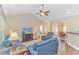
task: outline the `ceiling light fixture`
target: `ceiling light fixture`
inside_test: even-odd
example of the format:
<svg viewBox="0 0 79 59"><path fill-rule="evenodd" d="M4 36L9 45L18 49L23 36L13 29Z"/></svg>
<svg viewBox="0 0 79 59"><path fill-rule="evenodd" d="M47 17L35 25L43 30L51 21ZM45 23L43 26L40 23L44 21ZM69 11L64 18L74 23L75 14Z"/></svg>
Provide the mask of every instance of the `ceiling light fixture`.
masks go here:
<svg viewBox="0 0 79 59"><path fill-rule="evenodd" d="M39 10L39 13L35 13L41 16L45 16L43 15L48 16L48 14L50 11L49 10L45 11L45 8L43 3L42 5L42 9Z"/></svg>
<svg viewBox="0 0 79 59"><path fill-rule="evenodd" d="M68 14L70 14L70 11L65 12Z"/></svg>

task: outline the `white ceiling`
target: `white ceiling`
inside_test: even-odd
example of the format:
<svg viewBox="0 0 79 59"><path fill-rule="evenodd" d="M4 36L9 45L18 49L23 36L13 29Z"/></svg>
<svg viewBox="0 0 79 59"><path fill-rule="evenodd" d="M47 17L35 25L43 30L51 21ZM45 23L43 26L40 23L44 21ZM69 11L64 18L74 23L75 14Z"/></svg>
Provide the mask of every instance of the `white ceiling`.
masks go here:
<svg viewBox="0 0 79 59"><path fill-rule="evenodd" d="M2 5L3 7L3 8L5 15L17 14L26 13L31 13L39 17L42 19L46 20L50 20L59 19L65 17L77 15L79 15L79 4L45 4L45 10L50 10L49 16L44 16L40 17L41 16L36 15L36 11L37 13L40 8L41 10L41 4L6 4ZM67 14L68 13L70 14Z"/></svg>

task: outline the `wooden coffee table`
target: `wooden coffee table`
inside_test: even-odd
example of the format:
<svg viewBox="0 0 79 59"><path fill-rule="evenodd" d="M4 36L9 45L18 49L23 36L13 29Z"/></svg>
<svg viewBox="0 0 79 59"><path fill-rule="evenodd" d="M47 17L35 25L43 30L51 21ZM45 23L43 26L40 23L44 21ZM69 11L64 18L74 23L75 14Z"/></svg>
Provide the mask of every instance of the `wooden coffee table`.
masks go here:
<svg viewBox="0 0 79 59"><path fill-rule="evenodd" d="M10 51L10 55L28 55L29 53L28 48L27 48L24 46L18 46L16 47L11 47Z"/></svg>

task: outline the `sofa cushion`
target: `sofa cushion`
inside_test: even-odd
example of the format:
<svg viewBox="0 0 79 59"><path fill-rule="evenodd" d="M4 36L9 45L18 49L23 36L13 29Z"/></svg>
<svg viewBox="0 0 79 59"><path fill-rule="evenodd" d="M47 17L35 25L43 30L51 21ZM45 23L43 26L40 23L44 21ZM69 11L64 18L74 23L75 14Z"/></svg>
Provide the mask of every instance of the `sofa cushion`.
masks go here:
<svg viewBox="0 0 79 59"><path fill-rule="evenodd" d="M46 37L45 36L43 40L46 40L52 38L54 34L53 32L48 32L47 36Z"/></svg>
<svg viewBox="0 0 79 59"><path fill-rule="evenodd" d="M39 47L49 43L50 42L52 41L50 40L44 40L46 41L36 42L34 45L34 49L38 48Z"/></svg>
<svg viewBox="0 0 79 59"><path fill-rule="evenodd" d="M47 36L42 40L44 40L51 39L49 38L51 37Z"/></svg>
<svg viewBox="0 0 79 59"><path fill-rule="evenodd" d="M52 32L48 32L47 36L51 37L49 38L53 37L54 33Z"/></svg>
<svg viewBox="0 0 79 59"><path fill-rule="evenodd" d="M37 46L35 42L33 45L33 49L36 50Z"/></svg>
<svg viewBox="0 0 79 59"><path fill-rule="evenodd" d="M35 50L39 47L49 43L55 40L57 40L56 36L54 39L52 36L52 38L45 40L39 42L35 42L33 45L33 49Z"/></svg>

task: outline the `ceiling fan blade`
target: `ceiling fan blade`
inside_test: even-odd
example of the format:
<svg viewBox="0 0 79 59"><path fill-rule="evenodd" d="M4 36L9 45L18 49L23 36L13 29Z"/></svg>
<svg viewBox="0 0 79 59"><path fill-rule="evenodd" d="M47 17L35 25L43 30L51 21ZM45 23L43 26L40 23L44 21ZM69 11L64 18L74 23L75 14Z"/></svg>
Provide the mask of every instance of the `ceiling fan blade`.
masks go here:
<svg viewBox="0 0 79 59"><path fill-rule="evenodd" d="M51 11L45 11L45 13L49 13Z"/></svg>
<svg viewBox="0 0 79 59"><path fill-rule="evenodd" d="M44 16L42 15L40 14L40 16Z"/></svg>
<svg viewBox="0 0 79 59"><path fill-rule="evenodd" d="M46 16L49 16L47 15L49 14L45 13Z"/></svg>
<svg viewBox="0 0 79 59"><path fill-rule="evenodd" d="M38 11L42 12L44 11L40 10Z"/></svg>

